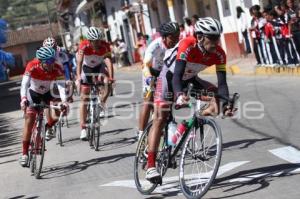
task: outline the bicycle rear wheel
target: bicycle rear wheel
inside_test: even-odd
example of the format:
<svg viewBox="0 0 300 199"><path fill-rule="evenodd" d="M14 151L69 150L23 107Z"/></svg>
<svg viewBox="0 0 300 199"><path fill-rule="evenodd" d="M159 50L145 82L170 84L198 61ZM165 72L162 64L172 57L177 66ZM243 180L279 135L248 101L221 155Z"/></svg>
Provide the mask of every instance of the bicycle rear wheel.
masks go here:
<svg viewBox="0 0 300 199"><path fill-rule="evenodd" d="M39 133L37 133L35 137L33 152L34 171L35 178L38 179L40 178L40 176L42 169L44 157L45 151L45 140L44 136L41 136L41 132Z"/></svg>
<svg viewBox="0 0 300 199"><path fill-rule="evenodd" d="M147 156L148 139L148 135L150 130L152 126L152 120L147 126L144 131L138 143L134 163L134 177L136 186L139 192L145 195L147 195L151 194L157 186L157 184L154 184L146 180L145 178L147 167L147 162L148 154Z"/></svg>
<svg viewBox="0 0 300 199"><path fill-rule="evenodd" d="M208 190L216 176L220 163L221 159L222 149L222 139L221 130L213 119L209 118L196 120L194 125L187 136L183 146L180 163L180 171L179 173L181 189L186 198L193 199L198 199L202 197Z"/></svg>

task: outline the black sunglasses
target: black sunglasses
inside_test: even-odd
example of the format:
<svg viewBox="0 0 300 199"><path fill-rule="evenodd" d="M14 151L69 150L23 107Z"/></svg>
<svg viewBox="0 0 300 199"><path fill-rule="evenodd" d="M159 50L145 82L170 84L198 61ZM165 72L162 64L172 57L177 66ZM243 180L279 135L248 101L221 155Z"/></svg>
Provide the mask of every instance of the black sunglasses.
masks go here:
<svg viewBox="0 0 300 199"><path fill-rule="evenodd" d="M220 39L220 35L205 35L205 37L212 41L216 41Z"/></svg>

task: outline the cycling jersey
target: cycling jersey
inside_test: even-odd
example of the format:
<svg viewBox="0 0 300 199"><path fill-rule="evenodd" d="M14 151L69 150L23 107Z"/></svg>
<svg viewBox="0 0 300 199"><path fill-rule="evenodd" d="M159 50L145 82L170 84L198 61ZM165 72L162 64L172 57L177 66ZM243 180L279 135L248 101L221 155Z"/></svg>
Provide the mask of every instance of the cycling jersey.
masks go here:
<svg viewBox="0 0 300 199"><path fill-rule="evenodd" d="M83 60L83 65L85 65L91 68L93 68L99 66L103 63L104 58L109 57L111 54L110 47L108 43L104 41L100 41L99 49L98 50L94 50L89 40L84 40L80 43L78 53L84 55Z"/></svg>
<svg viewBox="0 0 300 199"><path fill-rule="evenodd" d="M161 37L160 37L151 42L151 43L147 48L145 52L144 60L143 61L144 65L149 66L158 71L161 71L163 66L163 60L165 53L166 49L167 49Z"/></svg>
<svg viewBox="0 0 300 199"><path fill-rule="evenodd" d="M182 40L172 49L167 50L164 61L166 66L164 70L169 70L174 74L176 60L181 60L186 62L184 73L181 80L186 80L190 79L194 77L201 71L213 65L216 65L217 71L226 71L225 63L226 65L226 57L225 53L222 48L218 45L215 53L205 53L196 45L197 41L194 37L188 37Z"/></svg>
<svg viewBox="0 0 300 199"><path fill-rule="evenodd" d="M66 97L64 89L64 83L61 83L57 81L60 80L64 79L63 75L63 71L59 65L55 63L52 71L48 72L43 69L41 65L41 61L37 60L39 59L35 59L31 61L27 64L27 65L23 76L21 88L21 98L27 97L29 89L35 92L36 93L43 95L49 92L54 85L55 82L58 86L59 91L62 101L66 101Z"/></svg>
<svg viewBox="0 0 300 199"><path fill-rule="evenodd" d="M197 77L197 74L204 69L213 65L216 65L216 68L218 80L218 89L219 93L223 95L228 96L228 89L226 81L226 57L225 53L221 47L217 46L215 53L205 53L204 50L199 48L196 38L192 37L187 37L179 42L175 47L166 51L164 61L164 66L160 74L156 89L155 98L155 103L160 103L165 101L169 101L173 96L173 90L176 96L181 93L183 89L187 84L189 82L198 82L197 85L203 85L203 88L210 84L205 83L205 85L202 84L204 81Z"/></svg>
<svg viewBox="0 0 300 199"><path fill-rule="evenodd" d="M165 52L167 49L161 37L157 38L153 41L151 43L147 48L145 52L145 56L143 62L143 63L145 66L146 67L150 67L150 74L147 73L149 73L148 71L144 72L142 76L143 82L143 94L145 95L148 91L150 89L146 82L147 76L150 75L156 77L158 77L163 67L163 60L165 53Z"/></svg>

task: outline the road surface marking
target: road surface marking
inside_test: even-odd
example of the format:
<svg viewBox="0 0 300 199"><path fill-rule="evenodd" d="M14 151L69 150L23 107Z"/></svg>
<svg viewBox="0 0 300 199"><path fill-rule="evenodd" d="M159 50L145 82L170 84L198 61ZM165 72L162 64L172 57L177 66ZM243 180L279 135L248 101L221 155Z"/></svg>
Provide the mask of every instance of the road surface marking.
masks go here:
<svg viewBox="0 0 300 199"><path fill-rule="evenodd" d="M293 147L289 146L285 147L283 147L271 150L268 151L270 152L276 156L291 163L298 164L300 163L300 151Z"/></svg>

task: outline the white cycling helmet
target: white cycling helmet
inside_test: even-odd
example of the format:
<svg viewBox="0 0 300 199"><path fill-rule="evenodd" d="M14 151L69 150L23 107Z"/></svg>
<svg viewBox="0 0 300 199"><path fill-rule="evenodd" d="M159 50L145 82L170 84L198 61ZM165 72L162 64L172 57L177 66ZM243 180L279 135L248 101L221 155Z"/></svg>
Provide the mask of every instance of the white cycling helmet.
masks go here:
<svg viewBox="0 0 300 199"><path fill-rule="evenodd" d="M48 47L55 48L56 45L57 47L56 41L53 37L50 37L46 38L43 42L43 47Z"/></svg>
<svg viewBox="0 0 300 199"><path fill-rule="evenodd" d="M199 18L194 27L194 29L196 34L213 35L220 35L222 33L223 29L221 23L216 19L214 19L210 17L205 17L207 18Z"/></svg>
<svg viewBox="0 0 300 199"><path fill-rule="evenodd" d="M104 35L102 31L95 27L90 27L87 32L86 38L89 40L100 40L104 38Z"/></svg>

